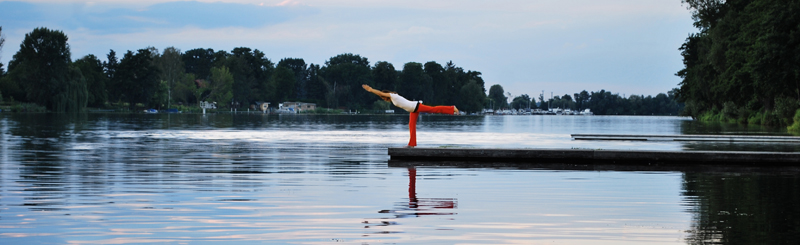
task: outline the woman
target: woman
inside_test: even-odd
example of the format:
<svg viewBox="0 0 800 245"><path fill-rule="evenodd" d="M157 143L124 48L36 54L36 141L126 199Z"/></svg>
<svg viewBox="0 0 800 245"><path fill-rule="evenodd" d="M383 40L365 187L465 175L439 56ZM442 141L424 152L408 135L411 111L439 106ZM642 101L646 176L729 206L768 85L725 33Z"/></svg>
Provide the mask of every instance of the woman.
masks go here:
<svg viewBox="0 0 800 245"><path fill-rule="evenodd" d="M454 106L429 106L422 104L422 101L410 101L394 92L383 90L385 91L379 91L365 84L361 86L366 90L377 95L382 99L393 104L398 107L410 112L409 122L410 138L408 145L410 147L416 147L416 123L419 113L435 113L456 115L460 111Z"/></svg>

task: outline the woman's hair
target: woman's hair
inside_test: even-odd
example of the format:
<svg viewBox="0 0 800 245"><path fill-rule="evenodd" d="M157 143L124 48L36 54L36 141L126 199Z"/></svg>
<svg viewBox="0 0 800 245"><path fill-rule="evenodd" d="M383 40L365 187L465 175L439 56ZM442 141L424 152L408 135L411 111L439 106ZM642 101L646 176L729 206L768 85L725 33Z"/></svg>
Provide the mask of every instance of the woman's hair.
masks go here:
<svg viewBox="0 0 800 245"><path fill-rule="evenodd" d="M381 96L381 99L385 100L383 101L391 102L391 98L389 97L385 97ZM386 90L381 90L381 92L386 93L392 93L397 94L397 93L392 91Z"/></svg>

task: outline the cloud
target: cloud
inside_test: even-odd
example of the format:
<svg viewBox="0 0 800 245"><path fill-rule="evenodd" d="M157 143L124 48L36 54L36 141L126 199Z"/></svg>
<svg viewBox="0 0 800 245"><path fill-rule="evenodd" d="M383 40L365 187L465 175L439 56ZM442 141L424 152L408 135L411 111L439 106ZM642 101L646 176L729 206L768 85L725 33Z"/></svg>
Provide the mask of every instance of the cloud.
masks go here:
<svg viewBox="0 0 800 245"><path fill-rule="evenodd" d="M281 2L277 4L275 5L277 6L292 6L301 5L301 3L297 1L291 0L286 0ZM261 6L263 6L263 3L260 3Z"/></svg>
<svg viewBox="0 0 800 245"><path fill-rule="evenodd" d="M164 29L190 27L194 27L206 29L232 27L254 28L282 23L306 15L314 14L316 10L310 7L291 3L281 6L264 6L252 4L230 3L215 2L211 3L191 1L170 2L160 3L140 8L131 7L125 8L109 8L105 5L91 3L43 3L39 4L18 2L0 2L0 23L5 23L12 26L42 26L46 25L52 28L77 29L85 29L101 33L123 33L138 32L151 29Z"/></svg>

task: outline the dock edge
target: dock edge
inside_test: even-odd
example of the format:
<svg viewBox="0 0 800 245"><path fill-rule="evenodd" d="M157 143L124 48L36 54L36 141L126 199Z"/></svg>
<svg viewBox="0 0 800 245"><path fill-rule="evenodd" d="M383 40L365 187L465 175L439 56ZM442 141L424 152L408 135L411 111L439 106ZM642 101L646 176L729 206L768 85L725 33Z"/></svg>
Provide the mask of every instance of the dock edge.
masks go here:
<svg viewBox="0 0 800 245"><path fill-rule="evenodd" d="M592 163L596 162L641 164L654 163L668 163L685 164L690 163L756 165L800 165L800 153L788 152L752 152L730 151L651 151L629 150L601 150L579 149L487 149L465 148L388 148L388 154L392 160L419 161L478 161L509 162L539 162Z"/></svg>

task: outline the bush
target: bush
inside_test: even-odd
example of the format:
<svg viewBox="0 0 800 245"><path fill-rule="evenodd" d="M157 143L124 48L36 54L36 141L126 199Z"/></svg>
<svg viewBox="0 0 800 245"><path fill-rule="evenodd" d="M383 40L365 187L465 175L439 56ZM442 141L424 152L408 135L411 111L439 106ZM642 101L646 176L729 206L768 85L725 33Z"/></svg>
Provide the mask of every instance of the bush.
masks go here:
<svg viewBox="0 0 800 245"><path fill-rule="evenodd" d="M780 124L781 120L774 112L764 112L763 115L761 125L768 126L775 126Z"/></svg>
<svg viewBox="0 0 800 245"><path fill-rule="evenodd" d="M691 101L687 101L684 103L684 107L680 114L682 116L690 116L693 118L698 119L700 115L700 107L702 106L697 105L695 102L690 100Z"/></svg>
<svg viewBox="0 0 800 245"><path fill-rule="evenodd" d="M374 101L372 109L378 111L382 111L389 110L391 107L391 102L389 102L381 100Z"/></svg>
<svg viewBox="0 0 800 245"><path fill-rule="evenodd" d="M727 121L728 120L737 118L738 111L736 106L733 102L729 101L723 104L723 108L721 112L722 119Z"/></svg>
<svg viewBox="0 0 800 245"><path fill-rule="evenodd" d="M32 103L19 103L12 106L11 107L11 111L14 112L47 112L46 107L42 106Z"/></svg>
<svg viewBox="0 0 800 245"><path fill-rule="evenodd" d="M697 118L699 121L708 122L719 121L718 115L713 111L715 110L710 110L703 112L697 116Z"/></svg>
<svg viewBox="0 0 800 245"><path fill-rule="evenodd" d="M749 116L747 120L748 124L761 125L762 123L763 115L764 114L760 111L753 113Z"/></svg>
<svg viewBox="0 0 800 245"><path fill-rule="evenodd" d="M793 124L791 124L788 128L787 126L788 131L794 134L800 134L800 109L797 109L793 117Z"/></svg>
<svg viewBox="0 0 800 245"><path fill-rule="evenodd" d="M775 99L775 107L773 112L778 119L779 124L784 125L788 125L793 124L792 117L799 108L797 100L793 98L787 97L779 97Z"/></svg>
<svg viewBox="0 0 800 245"><path fill-rule="evenodd" d="M202 108L201 108L198 106L192 106L180 105L176 105L178 106L173 106L174 108L183 113L202 113ZM209 111L208 109L207 112Z"/></svg>
<svg viewBox="0 0 800 245"><path fill-rule="evenodd" d="M317 108L315 110L311 110L301 111L298 113L305 114L341 114L343 110L339 109L318 108Z"/></svg>

